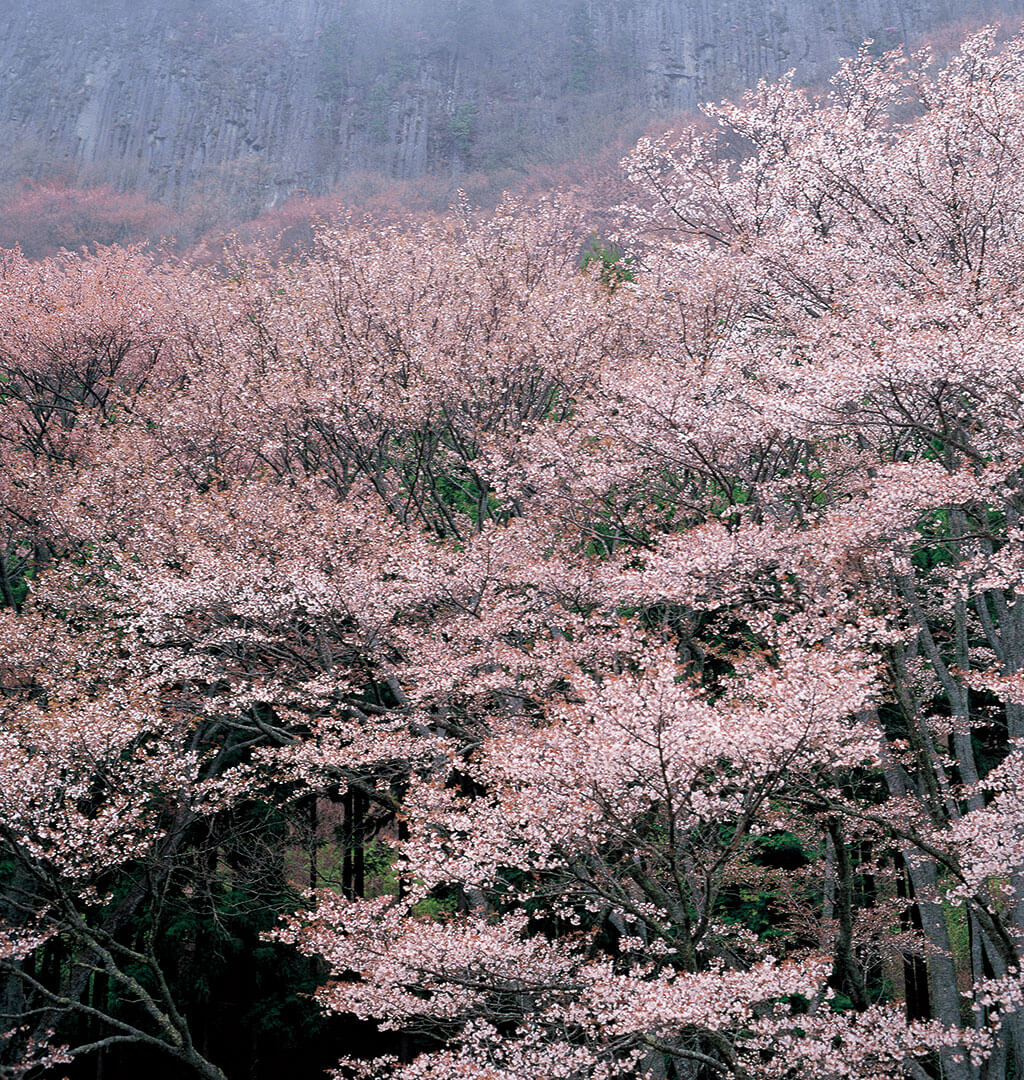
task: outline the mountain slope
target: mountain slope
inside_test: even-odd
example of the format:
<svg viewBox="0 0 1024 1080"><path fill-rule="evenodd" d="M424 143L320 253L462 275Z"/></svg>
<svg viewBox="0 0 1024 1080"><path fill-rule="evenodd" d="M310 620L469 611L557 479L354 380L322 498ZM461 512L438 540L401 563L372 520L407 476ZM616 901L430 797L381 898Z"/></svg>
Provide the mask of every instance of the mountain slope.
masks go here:
<svg viewBox="0 0 1024 1080"><path fill-rule="evenodd" d="M1024 17L1024 0L771 0L238 0L174 0L142 6L133 0L33 0L32 5L0 0L0 135L8 149L0 181L52 172L141 189L163 200L178 200L188 191L214 188L268 207L297 190L324 192L353 170L369 169L405 179L439 171L493 170L584 152L620 127L730 93L793 66L807 82L821 79L868 36L887 48L951 20L1005 13L1010 20Z"/></svg>

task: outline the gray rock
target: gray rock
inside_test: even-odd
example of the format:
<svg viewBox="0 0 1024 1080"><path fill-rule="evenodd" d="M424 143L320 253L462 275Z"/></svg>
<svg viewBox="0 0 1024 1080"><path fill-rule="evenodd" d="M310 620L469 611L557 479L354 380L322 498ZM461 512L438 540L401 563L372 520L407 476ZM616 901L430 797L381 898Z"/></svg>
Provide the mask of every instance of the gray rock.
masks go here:
<svg viewBox="0 0 1024 1080"><path fill-rule="evenodd" d="M6 148L0 179L64 171L72 176L141 189L170 202L202 190L267 208L300 189L319 194L359 169L410 179L434 172L494 171L585 149L638 118L687 110L795 66L802 81L819 82L867 37L888 48L950 20L978 18L993 9L991 0L343 0L34 0L0 0L0 135ZM1002 0L1009 19L1024 16L1024 0Z"/></svg>

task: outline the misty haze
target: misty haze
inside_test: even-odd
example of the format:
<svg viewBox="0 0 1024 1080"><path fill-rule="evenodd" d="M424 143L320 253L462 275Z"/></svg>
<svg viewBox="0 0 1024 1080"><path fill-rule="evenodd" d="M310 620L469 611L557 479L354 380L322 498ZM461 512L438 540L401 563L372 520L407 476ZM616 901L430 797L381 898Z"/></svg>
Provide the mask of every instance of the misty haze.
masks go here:
<svg viewBox="0 0 1024 1080"><path fill-rule="evenodd" d="M1024 1080L1024 0L0 0L0 1080Z"/></svg>
<svg viewBox="0 0 1024 1080"><path fill-rule="evenodd" d="M930 29L947 51L981 17L1022 11L1019 2L919 0L818 3L814 0L500 0L122 0L33 0L28 4L0 3L0 197L15 202L18 190L49 183L134 194L123 210L125 240L172 232L187 238L283 206L291 197L337 195L342 203L411 204L414 209L445 210L460 186L476 201L493 203L503 190L589 183L610 172L643 129L658 130L696 108L794 68L801 84L823 84L838 60L872 38L876 52L906 43L919 46ZM0 242L46 248L47 237L19 237L0 224ZM21 213L29 220L58 210L39 200ZM96 222L99 231L117 231L114 222Z"/></svg>

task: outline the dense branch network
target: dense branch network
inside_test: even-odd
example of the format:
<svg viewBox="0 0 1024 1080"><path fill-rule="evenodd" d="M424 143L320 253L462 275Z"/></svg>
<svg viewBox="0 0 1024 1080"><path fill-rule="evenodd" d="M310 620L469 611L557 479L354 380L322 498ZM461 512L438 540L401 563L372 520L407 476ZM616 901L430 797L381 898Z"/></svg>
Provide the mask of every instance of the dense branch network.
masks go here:
<svg viewBox="0 0 1024 1080"><path fill-rule="evenodd" d="M336 1075L450 1080L802 1080L993 1080L1024 1075L1024 670L1021 293L1024 264L1024 37L999 47L982 31L943 72L897 54L848 60L819 100L780 80L709 112L723 132L643 141L623 164L637 188L617 244L581 269L586 220L566 202L505 203L494 215L398 229L325 225L307 256L280 262L251 250L226 269L157 263L140 250L0 262L0 622L9 647L0 661L0 955L6 1076L145 1043L205 1078L224 1076L187 980L244 920L254 946L313 957L321 1009L372 1024L379 1054L355 1046Z"/></svg>

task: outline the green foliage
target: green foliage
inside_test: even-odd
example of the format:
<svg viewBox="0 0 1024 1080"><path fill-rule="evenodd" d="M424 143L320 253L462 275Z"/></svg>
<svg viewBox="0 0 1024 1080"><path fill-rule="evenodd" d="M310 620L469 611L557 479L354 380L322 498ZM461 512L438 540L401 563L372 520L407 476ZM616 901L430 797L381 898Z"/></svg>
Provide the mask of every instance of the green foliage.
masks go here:
<svg viewBox="0 0 1024 1080"><path fill-rule="evenodd" d="M478 107L474 101L461 103L448 120L448 134L457 153L463 156L468 155L472 145L474 125L478 112Z"/></svg>
<svg viewBox="0 0 1024 1080"><path fill-rule="evenodd" d="M457 901L452 897L445 898L427 897L412 907L413 914L435 920L441 920L456 913L457 909Z"/></svg>
<svg viewBox="0 0 1024 1080"><path fill-rule="evenodd" d="M761 941L787 942L793 938L793 929L786 916L783 881L789 879L812 860L798 836L788 832L778 832L750 839L749 859L751 870L724 890L721 898L724 921L742 926L756 934ZM797 890L805 893L804 899L811 902L813 890L796 884Z"/></svg>
<svg viewBox="0 0 1024 1080"><path fill-rule="evenodd" d="M614 292L617 287L625 282L635 282L637 269L635 258L631 255L627 254L614 242L602 241L595 232L588 239L584 247L581 260L581 269L588 270L592 265L597 267L599 280L610 292Z"/></svg>
<svg viewBox="0 0 1024 1080"><path fill-rule="evenodd" d="M396 852L388 842L379 837L375 837L363 846L363 859L365 890L364 895L368 898L390 895L394 896L399 894L399 876L396 864ZM341 894L344 876L343 867L348 839L344 824L335 828L335 840L319 849L317 856L317 869L320 884Z"/></svg>
<svg viewBox="0 0 1024 1080"><path fill-rule="evenodd" d="M366 845L363 853L366 896L397 895L399 891L399 884L395 850L378 836Z"/></svg>

